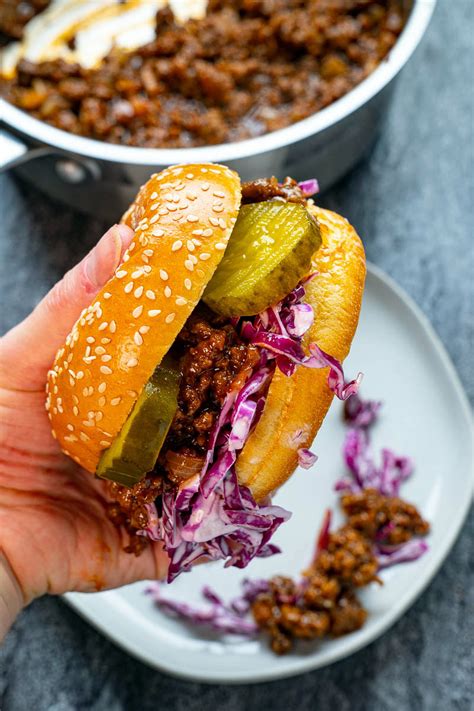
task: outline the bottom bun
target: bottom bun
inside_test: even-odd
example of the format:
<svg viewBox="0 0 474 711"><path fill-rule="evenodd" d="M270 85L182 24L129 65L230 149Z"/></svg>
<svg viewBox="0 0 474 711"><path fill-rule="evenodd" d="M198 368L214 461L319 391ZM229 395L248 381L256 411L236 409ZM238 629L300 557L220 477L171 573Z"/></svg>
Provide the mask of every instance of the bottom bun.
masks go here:
<svg viewBox="0 0 474 711"><path fill-rule="evenodd" d="M250 487L255 498L261 500L276 490L291 476L298 464L298 449L310 446L324 419L334 395L327 385L328 369L313 369L299 367L293 376L287 377L277 370L272 380L262 417L247 442L237 461L236 468L239 482ZM308 283L306 289L306 301L313 306L315 316L314 323L305 336L304 345L314 342L323 350L340 361L347 357L358 322L366 273L365 254L361 240L347 220L337 214L314 206L311 210L318 220L321 229L322 245L313 258L312 267L318 276Z"/></svg>

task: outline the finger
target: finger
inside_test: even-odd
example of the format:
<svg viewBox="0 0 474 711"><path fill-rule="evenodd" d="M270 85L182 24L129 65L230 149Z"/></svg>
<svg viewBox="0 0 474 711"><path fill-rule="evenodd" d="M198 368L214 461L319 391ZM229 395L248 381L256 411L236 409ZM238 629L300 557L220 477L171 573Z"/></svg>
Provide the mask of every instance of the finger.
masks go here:
<svg viewBox="0 0 474 711"><path fill-rule="evenodd" d="M36 389L44 385L47 372L52 363L56 353L83 309L88 306L119 265L133 237L133 231L125 225L114 225L105 234L98 243L81 262L68 272L50 291L26 319L5 335L2 345L2 368L8 372L8 381L11 387L26 390Z"/></svg>

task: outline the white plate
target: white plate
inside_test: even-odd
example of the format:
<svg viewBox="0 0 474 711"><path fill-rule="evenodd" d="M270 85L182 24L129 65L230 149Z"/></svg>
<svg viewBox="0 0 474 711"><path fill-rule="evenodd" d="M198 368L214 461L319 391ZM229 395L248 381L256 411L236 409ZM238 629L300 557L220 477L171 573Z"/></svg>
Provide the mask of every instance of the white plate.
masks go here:
<svg viewBox="0 0 474 711"><path fill-rule="evenodd" d="M432 525L428 553L418 561L398 566L382 573L386 584L365 590L362 598L370 613L366 624L360 631L338 639L303 645L290 655L278 658L269 651L265 642L225 639L162 614L144 593L146 583L138 583L118 590L92 594L69 593L65 598L77 611L113 641L144 662L177 676L209 682L255 682L291 676L323 666L345 657L368 644L395 622L428 584L452 547L467 512L472 496L472 437L470 409L455 372L442 345L417 307L386 275L370 265L359 330L346 365L346 374L352 376L360 369L364 371L363 396L384 400L383 415L373 435L374 448L387 445L399 453L412 456L416 465L415 474L403 487L403 496L417 505ZM167 591L178 598L198 602L203 584L213 585L226 599L239 593L239 580L246 576L267 577L277 573L297 575L311 557L316 533L326 507L338 508L333 485L342 472L341 447L344 431L340 416L340 403L334 403L313 447L320 459L311 470L297 472L274 501L294 511L292 519L279 530L275 539L284 552L272 558L254 561L247 570L222 569L218 563L208 564L180 577Z"/></svg>

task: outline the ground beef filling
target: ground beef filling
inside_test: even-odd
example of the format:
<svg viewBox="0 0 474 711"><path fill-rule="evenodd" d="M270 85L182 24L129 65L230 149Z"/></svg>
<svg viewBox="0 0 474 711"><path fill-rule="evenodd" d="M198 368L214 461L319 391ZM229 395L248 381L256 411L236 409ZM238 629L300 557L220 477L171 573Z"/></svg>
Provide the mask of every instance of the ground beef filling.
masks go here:
<svg viewBox="0 0 474 711"><path fill-rule="evenodd" d="M405 18L402 0L210 0L206 18L177 25L169 8L158 12L155 41L128 54L112 51L96 69L90 70L58 60L38 64L21 60L17 77L12 81L3 81L1 92L9 101L40 119L69 132L113 143L153 147L186 147L238 141L279 129L312 115L344 95L371 73L387 55L403 29ZM6 8L0 7L0 27L17 37L22 29L17 19L23 6L42 6L40 0L28 3L10 0Z"/></svg>
<svg viewBox="0 0 474 711"><path fill-rule="evenodd" d="M416 507L397 497L386 497L371 488L358 493L344 495L341 501L342 507L347 517L347 524L330 534L301 583L280 575L270 580L270 591L259 595L252 606L252 613L259 627L269 635L272 650L279 655L291 651L295 639L314 639L329 635L335 638L361 628L368 616L357 597L356 590L372 582L381 582L377 576L378 563L373 550L374 541L395 544L405 542L415 536L427 535L430 525L422 519Z"/></svg>
<svg viewBox="0 0 474 711"><path fill-rule="evenodd" d="M155 471L130 488L114 483L108 485L114 502L109 505L109 515L116 524L123 527L131 537L126 550L139 554L148 540L136 533L146 527L148 518L145 505L154 501L161 493L164 480L169 480L177 484L201 470L211 430L218 416L227 393L241 388L260 359L257 348L242 341L235 328L228 320L218 317L200 305L183 328L171 350L171 355L179 360L182 374L178 398L178 408L161 452Z"/></svg>
<svg viewBox="0 0 474 711"><path fill-rule="evenodd" d="M272 200L278 200L306 205L307 200L297 182L297 181L287 176L281 184L278 181L274 176L270 178L259 178L255 180L242 183L242 204L246 204L255 203Z"/></svg>
<svg viewBox="0 0 474 711"><path fill-rule="evenodd" d="M35 15L39 13L49 5L49 0L1 0L0 5L0 32L14 39L20 39L23 35L23 31L25 26Z"/></svg>

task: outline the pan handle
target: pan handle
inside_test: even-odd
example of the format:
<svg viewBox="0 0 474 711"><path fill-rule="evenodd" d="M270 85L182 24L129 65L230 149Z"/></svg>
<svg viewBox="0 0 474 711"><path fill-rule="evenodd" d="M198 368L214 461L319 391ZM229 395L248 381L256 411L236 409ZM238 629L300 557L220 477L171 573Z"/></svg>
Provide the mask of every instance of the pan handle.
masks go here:
<svg viewBox="0 0 474 711"><path fill-rule="evenodd" d="M51 154L51 149L44 147L30 148L19 139L0 127L0 172L10 169L36 158Z"/></svg>
<svg viewBox="0 0 474 711"><path fill-rule="evenodd" d="M19 138L0 127L0 173L12 168L17 167L37 158L49 157L53 159L55 171L63 182L71 184L79 184L88 179L97 180L101 179L101 169L95 161L66 153L60 150L46 146L42 146L31 148Z"/></svg>

